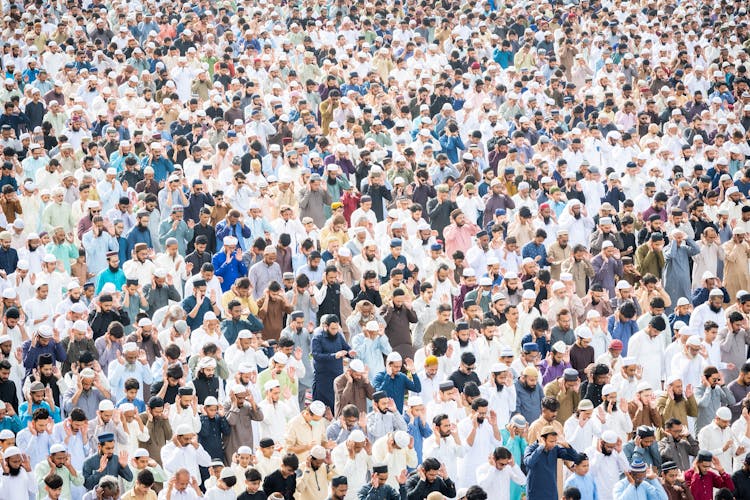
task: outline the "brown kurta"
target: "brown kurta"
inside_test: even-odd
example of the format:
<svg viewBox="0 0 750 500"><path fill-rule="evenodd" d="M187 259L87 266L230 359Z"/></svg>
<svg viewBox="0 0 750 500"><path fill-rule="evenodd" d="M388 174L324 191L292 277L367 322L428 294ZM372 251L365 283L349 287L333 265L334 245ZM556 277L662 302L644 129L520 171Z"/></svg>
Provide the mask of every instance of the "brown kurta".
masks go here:
<svg viewBox="0 0 750 500"><path fill-rule="evenodd" d="M657 410L661 416L663 423L672 418L676 418L685 424L688 422L688 417L697 417L698 413L698 406L694 395L681 401L677 402L670 398L666 393L657 398L656 406ZM660 439L665 436L661 429L657 429L657 438Z"/></svg>
<svg viewBox="0 0 750 500"><path fill-rule="evenodd" d="M264 326L262 334L264 340L278 340L283 326L283 322L284 314L288 314L292 312L292 307L284 301L278 300L272 300L267 303L267 295L263 295L257 302L259 308L258 315Z"/></svg>
<svg viewBox="0 0 750 500"><path fill-rule="evenodd" d="M562 394L560 390L560 383L558 378L544 386L544 396L556 398L560 404L560 407L557 414L556 421L562 424L576 411L581 398L580 393L576 390L569 390Z"/></svg>
<svg viewBox="0 0 750 500"><path fill-rule="evenodd" d="M639 410L637 405L634 401L628 402L628 412L633 423L633 428L634 430L643 425L656 428L661 428L663 424L662 416L661 415L656 407L651 407L644 405L643 410Z"/></svg>
<svg viewBox="0 0 750 500"><path fill-rule="evenodd" d="M139 446L145 449L149 452L149 456L153 458L158 463L162 466L161 455L161 450L165 444L171 440L173 436L173 432L169 420L165 418L153 419L150 423L148 420L148 414L144 412L139 415L147 430L149 435L149 441L139 441Z"/></svg>
<svg viewBox="0 0 750 500"><path fill-rule="evenodd" d="M737 244L732 240L728 240L723 246L725 253L725 264L724 273L725 285L730 297L732 303L736 302L736 295L739 290L750 290L750 274L748 268L750 257L750 243L744 240L741 244Z"/></svg>
<svg viewBox="0 0 750 500"><path fill-rule="evenodd" d="M556 241L551 244L547 253L547 260L550 264L550 271L552 279L559 281L563 262L570 259L571 255L571 248L569 244L564 248L561 247L559 243Z"/></svg>
<svg viewBox="0 0 750 500"><path fill-rule="evenodd" d="M338 418L341 414L343 407L350 404L355 405L361 413L367 414L367 400L372 398L375 391L370 382L363 379L357 380L353 379L345 372L334 379L335 404L334 407L334 417Z"/></svg>
<svg viewBox="0 0 750 500"><path fill-rule="evenodd" d="M403 306L397 309L389 304L383 306L383 316L386 323L385 333L394 351L398 352L403 358L413 358L414 354L414 350L411 338L410 323L416 323L418 320L416 313L409 307Z"/></svg>
<svg viewBox="0 0 750 500"><path fill-rule="evenodd" d="M254 439L252 427L252 421L262 421L264 417L261 408L254 407L249 404L245 405L241 408L232 408L230 401L224 404L226 418L231 428L230 434L225 438L224 445L226 463L232 463L232 458L235 452L243 445L254 446Z"/></svg>

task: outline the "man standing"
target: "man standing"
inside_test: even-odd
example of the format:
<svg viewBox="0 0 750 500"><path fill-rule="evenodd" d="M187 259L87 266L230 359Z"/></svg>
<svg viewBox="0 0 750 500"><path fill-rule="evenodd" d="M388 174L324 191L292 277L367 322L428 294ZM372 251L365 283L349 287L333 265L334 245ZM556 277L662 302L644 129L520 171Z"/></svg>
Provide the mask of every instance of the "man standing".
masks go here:
<svg viewBox="0 0 750 500"><path fill-rule="evenodd" d="M546 500L557 497L557 459L574 461L578 459L579 454L566 443L562 446L558 444L558 433L552 425L542 428L537 442L531 443L524 453L524 461L527 471L527 481L528 500Z"/></svg>
<svg viewBox="0 0 750 500"><path fill-rule="evenodd" d="M355 358L356 354L351 348L340 331L339 317L331 313L322 318L321 325L322 330L313 337L311 349L314 362L313 398L322 402L331 409L335 407L335 399L331 397L334 393L334 380L343 373L343 357Z"/></svg>
<svg viewBox="0 0 750 500"><path fill-rule="evenodd" d="M98 452L85 460L83 467L84 486L89 490L96 488L101 478L106 475L123 478L126 481L133 481L133 475L131 470L128 465L128 454L123 451L119 455L114 453L115 449L115 437L113 433L108 432L98 435Z"/></svg>

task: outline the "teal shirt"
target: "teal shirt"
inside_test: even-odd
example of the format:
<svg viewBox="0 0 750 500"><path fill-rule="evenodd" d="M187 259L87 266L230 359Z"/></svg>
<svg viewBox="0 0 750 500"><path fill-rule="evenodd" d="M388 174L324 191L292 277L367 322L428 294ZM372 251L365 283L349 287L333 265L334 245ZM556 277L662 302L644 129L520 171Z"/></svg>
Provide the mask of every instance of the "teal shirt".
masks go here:
<svg viewBox="0 0 750 500"><path fill-rule="evenodd" d="M114 273L107 267L96 276L96 288L95 293L98 295L106 283L114 283L116 291L121 291L126 282L126 276L122 269L119 269Z"/></svg>
<svg viewBox="0 0 750 500"><path fill-rule="evenodd" d="M58 261L62 262L67 273L70 275L71 263L76 261L78 257L78 248L71 243L65 242L59 245L58 245L53 242L51 242L46 245L46 253L54 254Z"/></svg>
<svg viewBox="0 0 750 500"><path fill-rule="evenodd" d="M509 432L505 427L500 430L503 444L511 453L516 464L520 464L523 463L523 457L528 444L525 438L518 436L511 438ZM522 496L526 494L526 486L521 486L511 481L510 484L510 500L521 500Z"/></svg>

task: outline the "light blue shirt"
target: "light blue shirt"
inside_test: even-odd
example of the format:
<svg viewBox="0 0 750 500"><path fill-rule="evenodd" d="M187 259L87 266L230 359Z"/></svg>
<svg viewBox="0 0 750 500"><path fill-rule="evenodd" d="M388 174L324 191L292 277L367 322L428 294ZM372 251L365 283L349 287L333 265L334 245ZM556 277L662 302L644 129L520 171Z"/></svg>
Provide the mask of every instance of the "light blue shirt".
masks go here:
<svg viewBox="0 0 750 500"><path fill-rule="evenodd" d="M364 334L358 334L352 338L352 349L357 352L357 356L369 369L369 373L374 374L385 370L383 356L386 356L393 350L386 335L380 335L374 339L367 338Z"/></svg>
<svg viewBox="0 0 750 500"><path fill-rule="evenodd" d="M138 361L131 365L127 364L120 364L119 360L115 360L110 362L108 369L108 376L110 383L112 394L112 399L118 401L125 397L124 384L127 379L134 378L140 383L141 390L144 384L153 384L153 378L149 366L143 364Z"/></svg>
<svg viewBox="0 0 750 500"><path fill-rule="evenodd" d="M617 482L613 489L613 497L617 500L668 500L667 495L662 486L655 479L645 480L636 488L633 484L632 486L626 478Z"/></svg>
<svg viewBox="0 0 750 500"><path fill-rule="evenodd" d="M585 476L581 476L577 474L573 474L565 481L565 488L570 487L575 487L580 491L582 500L598 500L598 494L595 482L590 475Z"/></svg>
<svg viewBox="0 0 750 500"><path fill-rule="evenodd" d="M94 235L93 231L88 231L82 236L82 241L86 254L86 262L90 273L96 275L107 267L106 253L110 251L119 251L119 245L115 239L105 231L97 237Z"/></svg>

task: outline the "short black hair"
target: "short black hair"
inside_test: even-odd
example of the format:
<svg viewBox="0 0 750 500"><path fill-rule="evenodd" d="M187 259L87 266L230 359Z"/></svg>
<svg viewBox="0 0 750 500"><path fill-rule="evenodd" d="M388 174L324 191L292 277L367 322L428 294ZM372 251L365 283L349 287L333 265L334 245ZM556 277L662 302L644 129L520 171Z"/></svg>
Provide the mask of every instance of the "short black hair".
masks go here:
<svg viewBox="0 0 750 500"><path fill-rule="evenodd" d="M287 453L282 459L282 465L289 467L296 471L299 467L299 460L297 456L291 453Z"/></svg>

